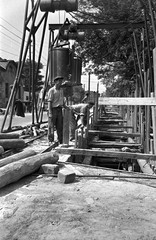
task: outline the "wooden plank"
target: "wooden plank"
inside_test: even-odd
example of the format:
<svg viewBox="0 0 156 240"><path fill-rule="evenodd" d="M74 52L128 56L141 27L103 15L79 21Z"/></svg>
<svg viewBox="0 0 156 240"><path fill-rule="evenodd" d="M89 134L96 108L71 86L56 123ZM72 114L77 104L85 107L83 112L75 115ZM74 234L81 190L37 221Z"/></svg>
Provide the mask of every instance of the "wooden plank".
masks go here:
<svg viewBox="0 0 156 240"><path fill-rule="evenodd" d="M107 128L111 129L110 128L116 129L114 128L119 129L117 128L123 129L134 128L131 126L118 125L110 124L102 124L104 125L100 124L102 125L98 124L94 124L94 127L103 128L100 130L105 129L109 129Z"/></svg>
<svg viewBox="0 0 156 240"><path fill-rule="evenodd" d="M93 141L88 143L89 147L93 147L94 149L94 147L103 148L121 148L123 147L136 148L141 146L141 144L135 143L121 142L105 141L97 141L95 142Z"/></svg>
<svg viewBox="0 0 156 240"><path fill-rule="evenodd" d="M120 137L118 136L123 137L139 137L142 135L139 133L134 133L120 132L115 132L117 133L113 132L104 131L96 130L89 130L89 134L103 136Z"/></svg>
<svg viewBox="0 0 156 240"><path fill-rule="evenodd" d="M114 97L114 98L103 97L99 97L99 105L132 105L136 106L134 105L147 106L156 106L156 98L151 98L147 97L143 98L118 98Z"/></svg>
<svg viewBox="0 0 156 240"><path fill-rule="evenodd" d="M136 153L124 152L120 152L114 151L116 152L110 151L97 150L85 149L73 149L61 148L57 147L56 150L57 153L66 154L74 155L91 156L111 157L114 157L126 159L141 159L139 160L145 159L149 161L151 160L156 161L156 155L148 154Z"/></svg>
<svg viewBox="0 0 156 240"><path fill-rule="evenodd" d="M126 120L118 119L107 119L103 120L98 120L97 123L104 123L102 124L109 123L121 123L128 122Z"/></svg>
<svg viewBox="0 0 156 240"><path fill-rule="evenodd" d="M99 117L99 120L103 120L108 119L112 120L113 119L124 119L122 117L118 115L112 116L110 116L109 114L104 116Z"/></svg>

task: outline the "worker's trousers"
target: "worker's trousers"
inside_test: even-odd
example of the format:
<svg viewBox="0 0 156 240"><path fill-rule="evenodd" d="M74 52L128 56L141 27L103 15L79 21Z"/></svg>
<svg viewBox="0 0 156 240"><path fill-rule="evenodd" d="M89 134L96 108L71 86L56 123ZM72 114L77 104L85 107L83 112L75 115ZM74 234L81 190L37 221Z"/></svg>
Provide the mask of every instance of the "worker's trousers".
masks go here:
<svg viewBox="0 0 156 240"><path fill-rule="evenodd" d="M63 120L62 107L55 107L57 108L52 108L52 116L51 121L52 121L51 125L54 131L54 126L56 129L56 130L58 138L59 143L62 144L63 140Z"/></svg>

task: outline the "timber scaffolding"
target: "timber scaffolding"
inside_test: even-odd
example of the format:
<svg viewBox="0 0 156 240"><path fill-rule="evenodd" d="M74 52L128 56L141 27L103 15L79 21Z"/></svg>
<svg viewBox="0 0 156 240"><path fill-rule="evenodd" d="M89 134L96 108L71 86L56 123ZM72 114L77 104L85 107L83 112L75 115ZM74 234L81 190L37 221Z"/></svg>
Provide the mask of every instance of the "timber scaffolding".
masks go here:
<svg viewBox="0 0 156 240"><path fill-rule="evenodd" d="M154 111L156 103L155 98L109 98L97 97L95 100L95 105L91 114L88 113L88 119L87 128L85 129L76 130L74 143L69 142L69 111L71 110L66 110L64 121L64 133L63 135L64 143L56 148L57 153L61 154L63 161L65 161L112 168L116 168L124 170L141 172L149 174L155 174L156 172L155 138L156 136L153 132L155 121L155 113ZM102 113L102 107L105 103L106 113ZM144 110L146 113L144 119L143 114ZM152 115L149 114L151 110ZM62 156L66 154L66 157ZM142 110L143 107L146 108Z"/></svg>
<svg viewBox="0 0 156 240"><path fill-rule="evenodd" d="M155 98L156 94L156 37L155 14L156 11L155 6L152 0L148 0L149 10L143 5L143 22L137 23L123 23L79 24L77 25L78 29L94 29L103 29L110 30L122 28L129 28L133 31L132 50L134 58L135 77L136 83L136 89L134 94L128 98L101 98L95 99L95 104L94 113L92 117L92 122L89 124L85 133L77 131L75 146L70 147L68 136L68 121L69 113L65 111L64 132L64 145L56 149L56 151L65 154L85 156L85 161L90 164L92 156L105 157L111 157L115 159L131 159L140 163L142 171L146 171L148 168L150 173L155 172L156 148L156 102ZM1 133L6 132L13 131L12 124L13 113L15 100L21 77L22 72L27 55L29 53L30 63L30 69L32 69L31 79L29 89L33 89L29 93L32 103L32 126L42 124L43 110L43 106L45 101L44 94L42 100L40 108L37 110L37 101L35 93L36 84L37 80L45 36L46 26L49 12L45 12L39 22L37 24L37 17L41 1L37 0L36 3L32 0L32 9L30 13L30 1L26 0L26 4L23 31L22 42L20 51L18 67L15 80L13 86L7 106L3 122L1 128ZM121 142L114 142L107 143L96 141L92 141L92 137L103 135L108 136L108 134L115 135L116 137L127 138L126 144L128 149L130 144L140 144L142 147L142 153L138 152L124 152L96 150L97 145L102 149L109 145L115 148L121 144ZM119 116L122 117L123 125L114 120L110 127L104 116L100 116L98 109L100 105L117 106ZM40 44L38 60L37 70L35 73L35 39L37 31L42 27L43 27ZM49 42L48 51L51 45L53 46L58 38L54 39L54 31L59 29L62 25L56 24L49 24ZM49 54L47 57L47 64L44 88L44 93L46 93L49 79ZM141 42L139 42L141 48L138 48L138 42L136 28L140 28L143 37ZM9 125L7 131L5 128L6 121L9 111L11 108L11 112L9 118ZM153 35L153 39L149 39L149 30L146 24L150 24ZM68 28L71 24L63 24L64 28ZM146 67L145 56L149 63L148 68ZM154 45L153 54L150 47ZM26 38L27 34L29 31L28 38ZM120 128L120 131L114 131ZM122 136L127 134L127 136Z"/></svg>

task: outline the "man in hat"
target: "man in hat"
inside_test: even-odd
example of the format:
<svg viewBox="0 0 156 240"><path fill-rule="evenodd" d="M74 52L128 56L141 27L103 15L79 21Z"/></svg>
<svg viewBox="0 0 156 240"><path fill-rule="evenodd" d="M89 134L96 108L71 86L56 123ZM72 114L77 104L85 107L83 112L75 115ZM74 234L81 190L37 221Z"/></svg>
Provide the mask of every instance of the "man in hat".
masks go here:
<svg viewBox="0 0 156 240"><path fill-rule="evenodd" d="M75 132L76 128L80 127L82 128L86 126L87 126L87 114L88 110L89 110L93 107L94 103L90 101L87 103L81 103L69 106L70 110L71 108L70 125L70 141L74 140L75 138ZM80 124L78 126L78 122L79 120Z"/></svg>
<svg viewBox="0 0 156 240"><path fill-rule="evenodd" d="M59 143L62 144L63 138L63 122L62 107L65 106L64 99L63 90L61 89L61 85L63 81L64 78L62 76L58 76L54 78L54 85L53 87L49 89L48 94L48 138L51 143L54 139L54 127L56 127L56 130L58 138Z"/></svg>

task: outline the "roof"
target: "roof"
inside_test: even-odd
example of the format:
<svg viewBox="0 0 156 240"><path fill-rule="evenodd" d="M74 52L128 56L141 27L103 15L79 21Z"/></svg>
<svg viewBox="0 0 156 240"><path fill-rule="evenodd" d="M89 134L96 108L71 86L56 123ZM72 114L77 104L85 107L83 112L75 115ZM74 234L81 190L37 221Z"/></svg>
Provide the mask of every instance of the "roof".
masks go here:
<svg viewBox="0 0 156 240"><path fill-rule="evenodd" d="M9 64L12 63L17 67L17 64L12 60L0 60L0 67L4 69L5 70L6 70Z"/></svg>

